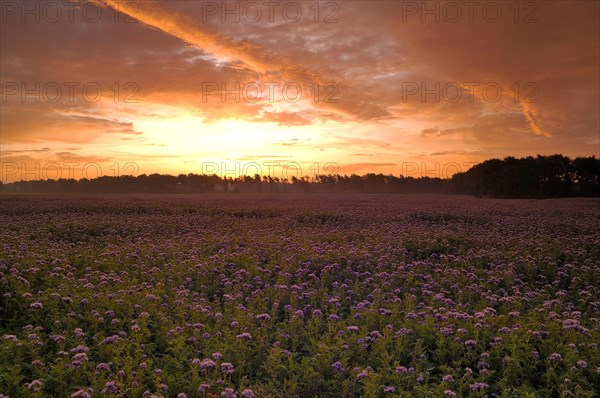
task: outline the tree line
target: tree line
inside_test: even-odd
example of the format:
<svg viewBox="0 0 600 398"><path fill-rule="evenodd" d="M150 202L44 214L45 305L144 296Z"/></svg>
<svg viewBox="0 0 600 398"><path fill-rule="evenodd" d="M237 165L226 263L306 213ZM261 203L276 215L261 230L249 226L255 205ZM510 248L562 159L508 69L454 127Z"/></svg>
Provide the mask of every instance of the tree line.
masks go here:
<svg viewBox="0 0 600 398"><path fill-rule="evenodd" d="M450 192L454 193L497 198L548 198L578 196L600 196L600 159L593 157L579 157L574 159L561 155L541 156L535 157L530 156L523 158L507 157L502 160L498 159L487 160L462 173L455 174L450 181Z"/></svg>
<svg viewBox="0 0 600 398"><path fill-rule="evenodd" d="M368 193L407 194L461 194L497 198L546 198L580 196L600 196L600 160L594 156L571 159L563 155L539 156L535 157L491 159L476 165L467 171L453 175L450 179L423 177L418 178L370 173L363 175L320 175L313 178L306 177L285 179L268 176L241 176L236 178L197 174L163 175L159 174L113 177L105 176L92 179L68 179L21 181L5 184L0 183L0 193L114 194L199 194L222 193L258 194L263 193L294 194L306 193L339 194Z"/></svg>

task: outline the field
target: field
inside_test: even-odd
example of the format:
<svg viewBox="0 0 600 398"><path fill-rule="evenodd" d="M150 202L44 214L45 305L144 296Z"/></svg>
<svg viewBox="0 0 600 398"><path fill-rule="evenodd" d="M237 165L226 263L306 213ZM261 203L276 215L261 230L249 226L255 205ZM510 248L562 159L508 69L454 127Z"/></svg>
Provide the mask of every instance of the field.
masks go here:
<svg viewBox="0 0 600 398"><path fill-rule="evenodd" d="M351 397L596 397L600 381L600 201L592 199L536 200L493 200L453 196L161 196L17 197L5 195L0 202L0 397Z"/></svg>

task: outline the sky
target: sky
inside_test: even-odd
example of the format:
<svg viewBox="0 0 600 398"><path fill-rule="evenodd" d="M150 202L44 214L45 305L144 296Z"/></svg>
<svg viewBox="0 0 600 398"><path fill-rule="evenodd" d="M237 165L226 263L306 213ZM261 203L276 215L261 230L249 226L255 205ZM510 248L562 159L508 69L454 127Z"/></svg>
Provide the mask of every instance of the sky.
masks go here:
<svg viewBox="0 0 600 398"><path fill-rule="evenodd" d="M101 175L205 173L226 176L261 174L282 177L335 173L377 173L446 178L485 159L559 153L569 156L600 156L600 1L376 1L199 1L153 0L23 1L1 0L0 51L0 179L4 182L51 178L91 178Z"/></svg>

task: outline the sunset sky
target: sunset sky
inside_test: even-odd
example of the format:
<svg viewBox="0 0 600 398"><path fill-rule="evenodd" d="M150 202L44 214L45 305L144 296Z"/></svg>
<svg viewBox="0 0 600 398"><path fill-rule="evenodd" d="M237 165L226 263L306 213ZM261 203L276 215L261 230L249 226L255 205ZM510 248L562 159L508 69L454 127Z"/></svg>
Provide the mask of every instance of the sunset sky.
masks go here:
<svg viewBox="0 0 600 398"><path fill-rule="evenodd" d="M476 162L495 157L561 153L570 156L600 156L600 1L483 2L340 1L278 2L132 1L99 0L86 2L2 1L0 137L3 182L57 176L54 164L63 167L62 178L72 166L78 179L85 164L99 164L103 174L197 173L212 172L223 175L223 161L229 173L257 171L252 162L261 166L262 173L281 177L283 165L293 162L301 166L304 175L313 175L315 162L323 172L412 174L424 164L429 176L445 177ZM87 177L95 177L98 169L86 167ZM223 87L230 91L224 96L218 91Z"/></svg>

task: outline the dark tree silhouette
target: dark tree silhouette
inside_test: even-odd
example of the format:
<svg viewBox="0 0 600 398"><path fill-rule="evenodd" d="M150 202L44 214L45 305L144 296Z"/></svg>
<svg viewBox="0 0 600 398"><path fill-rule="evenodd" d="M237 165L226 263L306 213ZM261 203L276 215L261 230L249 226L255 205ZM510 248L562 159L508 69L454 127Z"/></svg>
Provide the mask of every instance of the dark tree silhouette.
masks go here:
<svg viewBox="0 0 600 398"><path fill-rule="evenodd" d="M484 161L465 172L456 174L450 179L424 177L418 178L370 173L362 176L355 174L349 176L336 174L319 175L314 178L293 176L289 179L258 175L223 178L215 175L181 174L177 176L156 174L121 177L104 177L76 180L71 179L24 181L0 184L0 193L113 194L117 193L178 194L242 193L246 194L277 193L299 194L322 193L349 194L353 193L460 194L499 198L546 198L576 196L600 196L600 160L593 157L580 157L573 160L561 155L541 156L537 157L494 159Z"/></svg>

